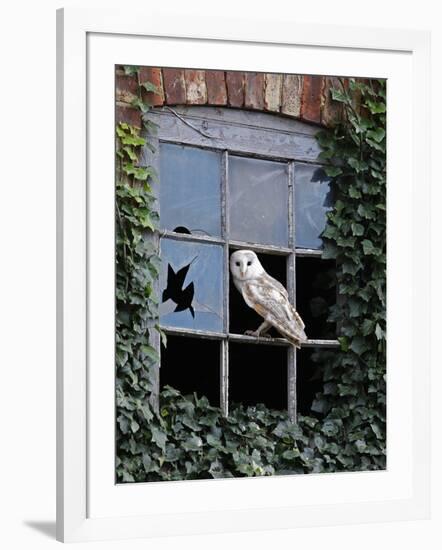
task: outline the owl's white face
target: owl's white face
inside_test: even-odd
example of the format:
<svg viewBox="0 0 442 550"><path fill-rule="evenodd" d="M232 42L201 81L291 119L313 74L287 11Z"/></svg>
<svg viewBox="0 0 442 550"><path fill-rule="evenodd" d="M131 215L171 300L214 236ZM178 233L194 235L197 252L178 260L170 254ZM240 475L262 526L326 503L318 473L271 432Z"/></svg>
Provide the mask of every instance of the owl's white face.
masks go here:
<svg viewBox="0 0 442 550"><path fill-rule="evenodd" d="M256 278L264 272L264 270L256 254L250 250L240 250L233 253L230 258L230 268L232 275L236 280L243 281Z"/></svg>

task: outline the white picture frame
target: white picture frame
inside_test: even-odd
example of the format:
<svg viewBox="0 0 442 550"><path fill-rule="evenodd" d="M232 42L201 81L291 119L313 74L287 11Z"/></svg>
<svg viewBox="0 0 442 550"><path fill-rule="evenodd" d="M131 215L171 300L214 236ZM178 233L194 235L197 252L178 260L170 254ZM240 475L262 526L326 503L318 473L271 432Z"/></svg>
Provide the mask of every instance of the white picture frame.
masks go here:
<svg viewBox="0 0 442 550"><path fill-rule="evenodd" d="M429 34L424 32L309 25L286 21L270 26L263 20L247 21L236 19L152 17L148 11L68 9L58 11L58 136L57 167L58 191L57 423L57 538L62 542L251 530L425 518L429 515L429 246ZM388 464L386 472L372 472L208 481L114 485L113 348L113 240L107 231L113 224L113 189L114 121L108 109L113 109L113 67L115 63L161 66L192 66L285 72L389 77L388 108L388 275L389 287L388 302L389 346L387 367L388 385Z"/></svg>

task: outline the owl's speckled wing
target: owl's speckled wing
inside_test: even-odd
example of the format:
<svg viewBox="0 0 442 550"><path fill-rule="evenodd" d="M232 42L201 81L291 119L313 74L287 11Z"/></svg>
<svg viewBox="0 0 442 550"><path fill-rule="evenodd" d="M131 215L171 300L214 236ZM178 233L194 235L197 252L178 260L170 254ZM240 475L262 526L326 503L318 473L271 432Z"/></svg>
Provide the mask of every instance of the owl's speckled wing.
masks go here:
<svg viewBox="0 0 442 550"><path fill-rule="evenodd" d="M243 297L247 304L252 308L294 345L299 347L300 343L308 339L304 331L305 326L301 318L289 301L287 292L283 285L266 273L264 273L256 278L245 282L242 288Z"/></svg>

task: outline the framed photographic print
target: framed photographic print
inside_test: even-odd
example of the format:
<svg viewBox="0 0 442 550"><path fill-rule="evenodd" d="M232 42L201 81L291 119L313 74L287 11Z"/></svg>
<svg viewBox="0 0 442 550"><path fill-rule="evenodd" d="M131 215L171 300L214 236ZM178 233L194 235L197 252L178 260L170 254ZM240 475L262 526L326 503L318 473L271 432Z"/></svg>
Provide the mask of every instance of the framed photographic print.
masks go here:
<svg viewBox="0 0 442 550"><path fill-rule="evenodd" d="M247 530L427 517L428 513L428 260L428 35L421 32L384 31L277 23L271 30L261 21L252 26L233 20L220 27L215 20L187 21L117 12L69 9L58 12L59 123L58 186L58 539L66 541Z"/></svg>

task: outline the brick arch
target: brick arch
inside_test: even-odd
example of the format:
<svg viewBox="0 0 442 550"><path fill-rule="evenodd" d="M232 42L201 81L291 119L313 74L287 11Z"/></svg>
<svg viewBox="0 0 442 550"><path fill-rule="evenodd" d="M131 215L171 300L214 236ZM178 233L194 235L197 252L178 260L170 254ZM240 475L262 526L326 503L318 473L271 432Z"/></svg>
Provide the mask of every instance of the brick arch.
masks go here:
<svg viewBox="0 0 442 550"><path fill-rule="evenodd" d="M143 91L143 99L155 107L183 105L199 105L245 109L271 113L323 126L329 126L341 117L342 111L340 104L331 99L330 88L337 86L336 77L229 71L184 69L143 67L140 70L140 82L149 81L156 86L158 93ZM123 67L117 67L116 82L117 119L141 126L140 112L130 106L137 93L136 76L125 75Z"/></svg>

